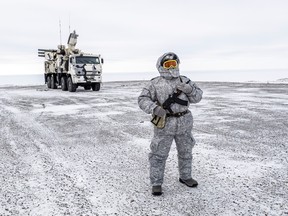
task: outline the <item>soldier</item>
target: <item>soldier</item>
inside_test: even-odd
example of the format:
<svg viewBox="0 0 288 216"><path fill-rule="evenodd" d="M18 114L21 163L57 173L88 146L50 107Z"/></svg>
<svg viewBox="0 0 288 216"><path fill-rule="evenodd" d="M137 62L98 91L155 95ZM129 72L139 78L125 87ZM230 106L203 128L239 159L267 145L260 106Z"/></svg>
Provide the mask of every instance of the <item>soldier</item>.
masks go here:
<svg viewBox="0 0 288 216"><path fill-rule="evenodd" d="M158 60L156 66L160 74L160 76L153 78L143 90L138 98L139 107L145 112L154 116L153 121L155 125L154 130L154 135L150 147L151 150L149 154L150 170L150 180L152 187L152 195L162 195L162 187L165 165L173 140L175 140L178 155L179 181L189 187L195 187L198 185L197 181L193 179L191 174L192 168L192 149L195 144L195 141L192 135L193 119L192 115L188 108L189 108L190 103L198 103L202 98L202 91L198 86L185 76L180 76L179 71L179 67L180 61L178 57L175 53L170 52L162 55Z"/></svg>

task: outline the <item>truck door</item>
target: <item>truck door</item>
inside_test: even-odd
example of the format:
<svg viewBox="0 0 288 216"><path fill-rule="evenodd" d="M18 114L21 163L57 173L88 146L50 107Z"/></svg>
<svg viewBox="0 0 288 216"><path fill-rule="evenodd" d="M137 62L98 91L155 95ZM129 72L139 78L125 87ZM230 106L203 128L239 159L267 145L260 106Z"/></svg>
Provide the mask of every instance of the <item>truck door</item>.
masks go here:
<svg viewBox="0 0 288 216"><path fill-rule="evenodd" d="M74 67L75 63L75 58L74 57L70 57L69 60L69 70L71 74L73 74L75 69Z"/></svg>

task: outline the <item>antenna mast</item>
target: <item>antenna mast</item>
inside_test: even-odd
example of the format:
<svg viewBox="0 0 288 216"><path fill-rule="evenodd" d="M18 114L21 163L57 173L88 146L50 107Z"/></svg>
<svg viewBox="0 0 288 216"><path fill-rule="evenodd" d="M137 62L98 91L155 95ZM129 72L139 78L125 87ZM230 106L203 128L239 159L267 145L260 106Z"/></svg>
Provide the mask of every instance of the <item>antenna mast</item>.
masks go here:
<svg viewBox="0 0 288 216"><path fill-rule="evenodd" d="M71 33L70 26L70 11L69 14L69 35Z"/></svg>
<svg viewBox="0 0 288 216"><path fill-rule="evenodd" d="M61 26L61 20L59 18L59 23L60 37L60 45L62 45L62 39Z"/></svg>

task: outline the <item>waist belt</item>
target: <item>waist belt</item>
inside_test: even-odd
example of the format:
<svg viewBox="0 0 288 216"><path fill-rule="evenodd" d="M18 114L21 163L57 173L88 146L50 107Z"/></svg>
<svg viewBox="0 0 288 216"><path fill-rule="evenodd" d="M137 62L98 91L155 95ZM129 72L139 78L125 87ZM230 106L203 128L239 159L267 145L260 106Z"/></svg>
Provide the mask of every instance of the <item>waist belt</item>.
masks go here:
<svg viewBox="0 0 288 216"><path fill-rule="evenodd" d="M167 112L166 117L180 117L188 113L188 110L185 110L187 111L176 113L168 113Z"/></svg>

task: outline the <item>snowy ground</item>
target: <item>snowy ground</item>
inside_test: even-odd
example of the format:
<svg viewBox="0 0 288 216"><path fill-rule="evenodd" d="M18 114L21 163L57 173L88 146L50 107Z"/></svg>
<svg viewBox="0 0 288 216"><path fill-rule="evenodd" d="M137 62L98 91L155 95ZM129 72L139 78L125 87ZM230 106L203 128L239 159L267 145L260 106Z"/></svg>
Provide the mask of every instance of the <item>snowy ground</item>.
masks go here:
<svg viewBox="0 0 288 216"><path fill-rule="evenodd" d="M99 92L85 91L81 87L74 93L64 92L60 90L47 90L45 86L36 86L0 87L0 211L0 215L139 215L279 215L288 215L288 121L288 84L232 83L197 83L204 91L203 101L191 108L195 118L194 133L197 143L193 151L193 177L199 181L198 188L189 188L178 182L177 159L175 143L172 147L167 163L163 188L164 194L160 197L152 197L148 174L148 155L152 130L150 116L138 109L137 98L145 82L105 82Z"/></svg>

